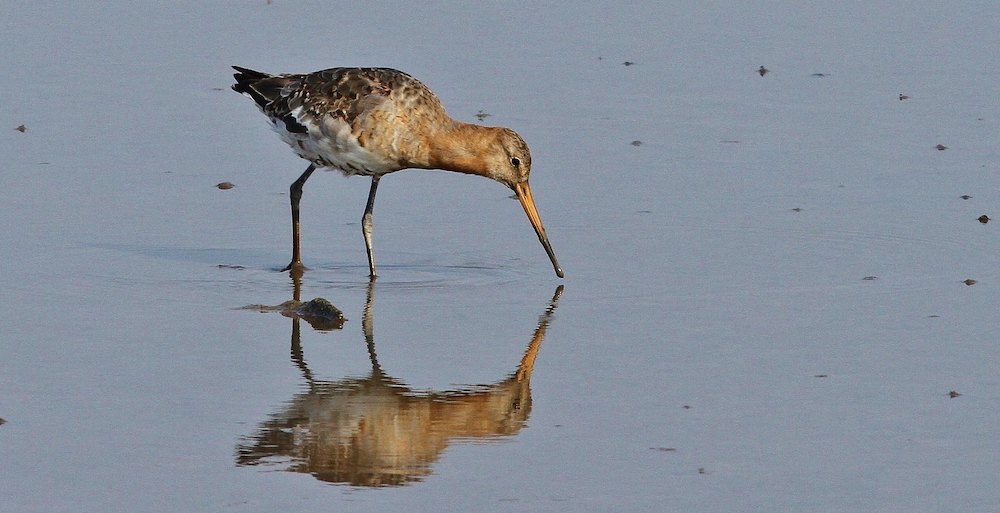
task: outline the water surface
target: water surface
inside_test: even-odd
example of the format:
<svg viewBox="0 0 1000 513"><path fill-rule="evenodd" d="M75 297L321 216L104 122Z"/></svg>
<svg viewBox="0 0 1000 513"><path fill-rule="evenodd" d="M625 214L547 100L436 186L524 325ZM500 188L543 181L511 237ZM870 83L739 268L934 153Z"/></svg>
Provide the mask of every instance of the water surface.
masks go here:
<svg viewBox="0 0 1000 513"><path fill-rule="evenodd" d="M998 427L997 221L981 224L977 217L998 215L997 13L989 1L935 6L889 1L821 8L780 1L743 6L581 5L476 6L438 1L400 15L397 5L263 2L76 5L40 2L4 5L0 38L6 51L0 147L6 158L0 184L2 288L8 301L0 312L0 494L4 511L907 511L997 511ZM407 70L434 88L454 117L516 128L533 148L533 195L567 279L556 279L518 203L496 182L448 173L409 170L383 179L375 210L375 239L382 277L370 288L359 223L369 182L326 173L309 180L302 205L305 274L299 285L276 269L289 261L288 186L305 167L268 128L252 103L228 89L232 63L272 72L301 72L341 65L382 65ZM296 296L331 300L347 319L338 330L242 306L279 304Z"/></svg>

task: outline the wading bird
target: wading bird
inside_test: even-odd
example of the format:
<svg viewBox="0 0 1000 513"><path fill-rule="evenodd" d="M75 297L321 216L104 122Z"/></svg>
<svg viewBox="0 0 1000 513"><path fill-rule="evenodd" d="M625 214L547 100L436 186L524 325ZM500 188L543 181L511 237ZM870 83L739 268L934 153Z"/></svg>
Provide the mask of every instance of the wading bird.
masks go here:
<svg viewBox="0 0 1000 513"><path fill-rule="evenodd" d="M383 175L408 168L439 169L482 176L503 183L515 192L551 262L558 277L563 275L536 209L528 182L531 165L530 151L521 137L510 128L490 127L456 121L450 117L434 93L422 83L404 72L387 68L334 68L307 74L272 75L236 66L234 90L251 98L271 121L273 128L298 156L311 163L290 187L293 239L292 260L284 270L300 273L305 268L301 262L299 208L303 185L316 168L338 169L348 176L357 175L370 176L372 180L362 224L371 278L377 277L372 240L372 213L378 182Z"/></svg>

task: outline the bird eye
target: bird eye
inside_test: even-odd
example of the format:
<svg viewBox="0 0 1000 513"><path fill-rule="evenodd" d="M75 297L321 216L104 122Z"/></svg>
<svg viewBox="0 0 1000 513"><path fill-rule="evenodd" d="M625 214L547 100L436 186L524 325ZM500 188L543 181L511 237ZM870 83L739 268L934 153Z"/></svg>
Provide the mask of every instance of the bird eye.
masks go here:
<svg viewBox="0 0 1000 513"><path fill-rule="evenodd" d="M519 167L519 166L521 162L519 158L517 157L512 157L510 163L515 167Z"/></svg>

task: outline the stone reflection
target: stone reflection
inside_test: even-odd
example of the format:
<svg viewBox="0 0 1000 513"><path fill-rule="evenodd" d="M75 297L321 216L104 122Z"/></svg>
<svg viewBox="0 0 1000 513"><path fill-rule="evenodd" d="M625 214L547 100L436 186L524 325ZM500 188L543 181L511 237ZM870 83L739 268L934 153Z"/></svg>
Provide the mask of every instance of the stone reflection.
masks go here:
<svg viewBox="0 0 1000 513"><path fill-rule="evenodd" d="M292 472L308 473L323 481L361 486L397 486L420 480L431 473L431 467L451 441L458 439L488 439L513 435L523 427L531 410L530 377L537 354L563 288L559 286L542 315L516 370L497 383L452 391L414 392L403 382L384 373L376 356L373 329L374 282L369 285L362 323L372 368L368 376L329 381L316 379L306 363L300 342L299 318L292 318L291 359L301 371L307 385L306 390L294 396L284 407L258 426L256 433L244 439L237 447L237 464L241 466L264 465Z"/></svg>

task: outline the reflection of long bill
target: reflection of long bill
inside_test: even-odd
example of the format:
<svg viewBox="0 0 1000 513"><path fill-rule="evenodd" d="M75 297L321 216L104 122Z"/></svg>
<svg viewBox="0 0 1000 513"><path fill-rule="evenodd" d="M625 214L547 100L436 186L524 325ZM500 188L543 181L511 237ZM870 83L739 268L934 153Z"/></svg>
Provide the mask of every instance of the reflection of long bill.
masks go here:
<svg viewBox="0 0 1000 513"><path fill-rule="evenodd" d="M551 261L556 274L559 278L563 278L564 274L557 260L536 209L529 185L527 181L515 184L514 190L532 225L539 239Z"/></svg>

